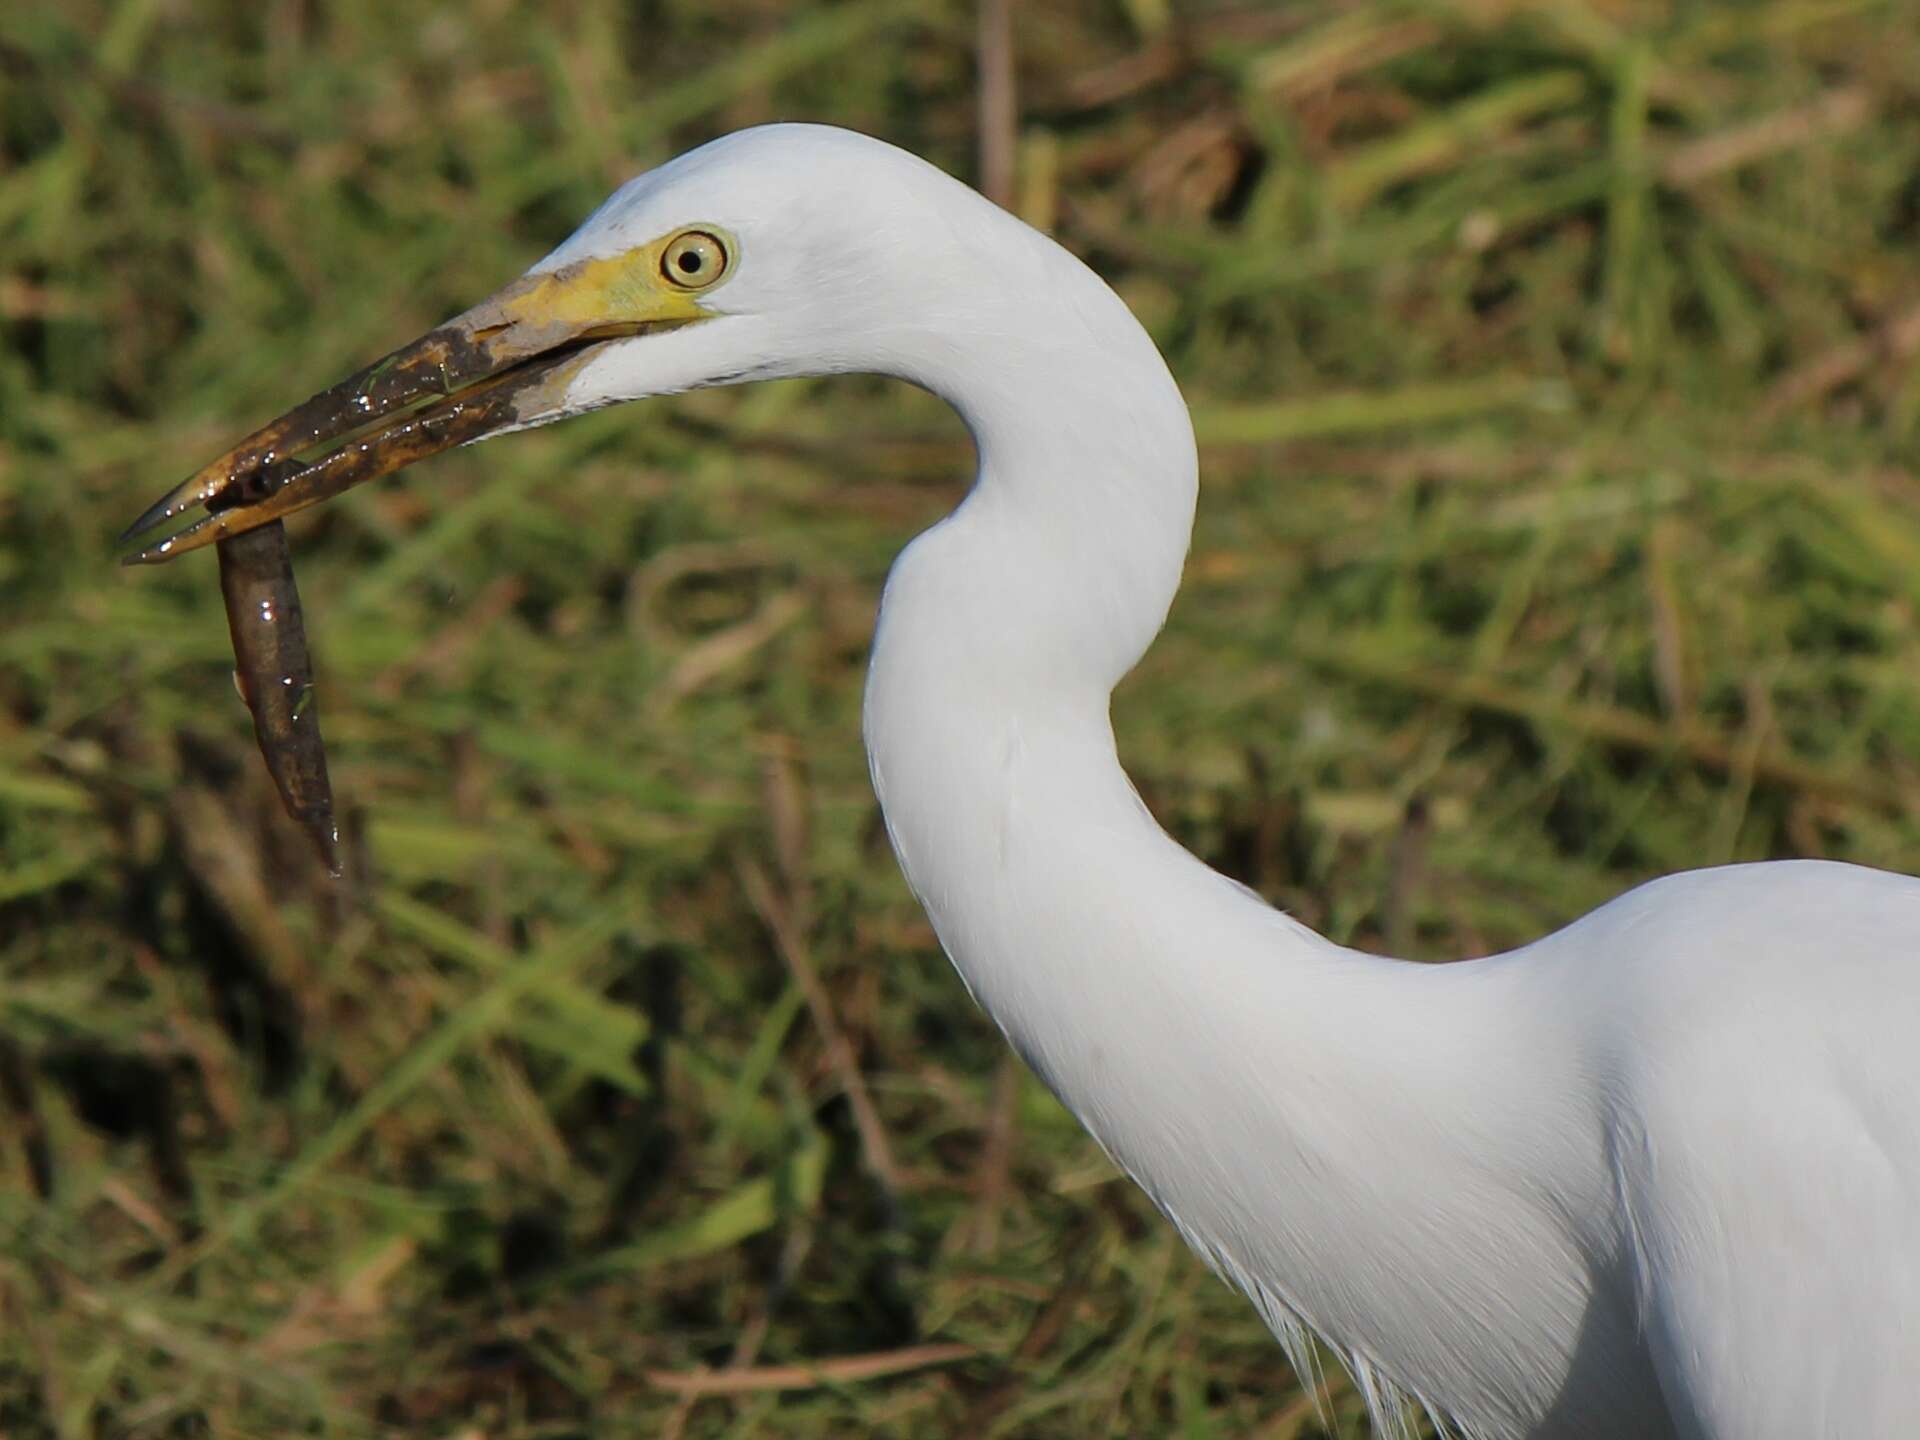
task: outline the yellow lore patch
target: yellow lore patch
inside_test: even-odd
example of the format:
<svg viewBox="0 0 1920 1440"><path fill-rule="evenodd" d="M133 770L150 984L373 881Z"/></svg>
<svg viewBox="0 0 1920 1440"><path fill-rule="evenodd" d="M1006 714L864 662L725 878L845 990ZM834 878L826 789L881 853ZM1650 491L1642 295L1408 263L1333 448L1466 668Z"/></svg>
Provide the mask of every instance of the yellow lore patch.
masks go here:
<svg viewBox="0 0 1920 1440"><path fill-rule="evenodd" d="M496 297L502 322L540 329L557 326L578 334L603 327L698 320L707 316L696 298L725 277L725 270L696 291L667 280L663 268L665 254L689 232L682 228L649 244L618 255L576 261L550 272L531 276ZM700 226L699 233L720 239L729 258L739 252L730 237L711 226Z"/></svg>

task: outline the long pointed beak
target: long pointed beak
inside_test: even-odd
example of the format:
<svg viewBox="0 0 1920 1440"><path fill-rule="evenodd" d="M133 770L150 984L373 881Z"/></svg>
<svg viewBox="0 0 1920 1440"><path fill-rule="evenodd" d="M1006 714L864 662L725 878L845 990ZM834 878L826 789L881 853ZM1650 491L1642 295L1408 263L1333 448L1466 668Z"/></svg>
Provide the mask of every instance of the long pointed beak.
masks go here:
<svg viewBox="0 0 1920 1440"><path fill-rule="evenodd" d="M492 297L286 412L163 496L122 534L123 543L146 535L198 506L207 512L188 526L126 557L125 564L157 563L259 527L450 448L505 430L553 420L566 413L567 384L600 344L705 318L693 299L636 280L631 256L582 261L523 277Z"/></svg>

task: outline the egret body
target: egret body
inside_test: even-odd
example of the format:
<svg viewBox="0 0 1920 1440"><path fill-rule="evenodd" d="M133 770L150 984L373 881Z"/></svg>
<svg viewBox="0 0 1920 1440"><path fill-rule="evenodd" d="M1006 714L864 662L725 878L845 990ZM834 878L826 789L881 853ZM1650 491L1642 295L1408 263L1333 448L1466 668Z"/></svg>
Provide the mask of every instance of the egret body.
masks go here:
<svg viewBox="0 0 1920 1440"><path fill-rule="evenodd" d="M1109 694L1159 630L1178 585L1196 500L1197 455L1185 405L1156 348L1111 289L1067 252L929 165L872 139L816 126L772 126L726 137L630 182L521 282L258 433L154 508L150 521L210 500L215 513L144 555L158 559L258 525L445 446L646 396L753 379L859 371L902 377L949 400L976 439L978 479L957 511L907 546L887 580L872 655L864 724L874 783L901 866L964 982L1031 1067L1211 1264L1252 1299L1305 1375L1312 1331L1349 1366L1383 1434L1404 1433L1412 1404L1477 1440L1791 1440L1920 1434L1920 881L1836 863L1778 863L1696 872L1649 883L1524 950L1442 967L1406 963L1337 947L1199 862L1159 829L1121 770L1109 721ZM249 483L295 448L372 423L374 431L271 486Z"/></svg>

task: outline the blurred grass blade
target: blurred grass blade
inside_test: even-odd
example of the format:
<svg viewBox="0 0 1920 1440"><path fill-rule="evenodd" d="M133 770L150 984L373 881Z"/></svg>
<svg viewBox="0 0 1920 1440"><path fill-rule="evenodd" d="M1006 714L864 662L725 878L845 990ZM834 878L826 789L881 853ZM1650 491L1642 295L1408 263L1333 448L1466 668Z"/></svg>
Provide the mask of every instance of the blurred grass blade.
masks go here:
<svg viewBox="0 0 1920 1440"><path fill-rule="evenodd" d="M154 1276L155 1289L173 1283L235 1242L251 1238L266 1221L293 1199L360 1140L382 1116L405 1100L422 1083L462 1053L512 1025L515 1005L565 978L635 919L634 903L622 899L606 905L535 954L497 976L444 1018L368 1089L324 1134L304 1148L273 1182L217 1216L203 1239L172 1257Z"/></svg>
<svg viewBox="0 0 1920 1440"><path fill-rule="evenodd" d="M1522 376L1494 376L1483 380L1420 385L1379 393L1337 393L1295 400L1245 406L1195 405L1194 420L1197 437L1203 445L1268 444L1300 439L1366 435L1425 425L1483 417L1509 411L1564 412L1571 398L1559 383Z"/></svg>
<svg viewBox="0 0 1920 1440"><path fill-rule="evenodd" d="M697 1217L653 1234L643 1240L610 1250L597 1257L582 1273L600 1276L637 1274L665 1265L690 1260L728 1249L793 1217L812 1214L819 1202L827 1161L827 1146L817 1137L786 1159L774 1174L749 1180L706 1204Z"/></svg>

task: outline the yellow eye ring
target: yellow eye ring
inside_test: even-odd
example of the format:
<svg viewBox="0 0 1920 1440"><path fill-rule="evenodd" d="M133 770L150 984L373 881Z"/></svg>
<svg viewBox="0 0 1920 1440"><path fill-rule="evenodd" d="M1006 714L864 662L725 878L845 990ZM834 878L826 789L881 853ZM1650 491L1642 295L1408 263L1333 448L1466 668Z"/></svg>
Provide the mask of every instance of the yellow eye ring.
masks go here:
<svg viewBox="0 0 1920 1440"><path fill-rule="evenodd" d="M684 290L705 289L717 282L726 272L730 258L725 242L709 231L690 230L673 237L662 250L660 265L662 276L675 287Z"/></svg>

